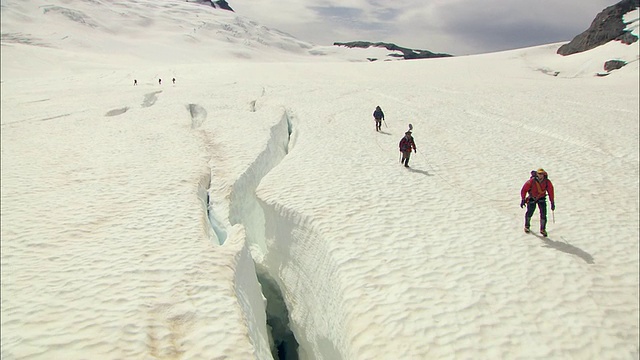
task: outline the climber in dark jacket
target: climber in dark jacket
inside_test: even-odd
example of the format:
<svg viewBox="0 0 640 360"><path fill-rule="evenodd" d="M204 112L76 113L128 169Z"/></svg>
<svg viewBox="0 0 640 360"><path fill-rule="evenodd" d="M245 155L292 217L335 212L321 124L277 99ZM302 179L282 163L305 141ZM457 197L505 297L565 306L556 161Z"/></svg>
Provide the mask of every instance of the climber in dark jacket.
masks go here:
<svg viewBox="0 0 640 360"><path fill-rule="evenodd" d="M380 131L381 129L381 124L383 119L384 121L384 113L380 107L381 106L377 106L373 113L373 116L375 121L376 127L376 131Z"/></svg>

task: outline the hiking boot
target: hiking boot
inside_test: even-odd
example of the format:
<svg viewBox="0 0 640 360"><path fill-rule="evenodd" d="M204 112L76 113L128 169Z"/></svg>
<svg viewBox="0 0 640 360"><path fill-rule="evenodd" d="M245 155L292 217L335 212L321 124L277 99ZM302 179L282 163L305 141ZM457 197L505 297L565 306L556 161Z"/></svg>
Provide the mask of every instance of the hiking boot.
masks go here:
<svg viewBox="0 0 640 360"><path fill-rule="evenodd" d="M547 237L548 233L545 231L547 230L541 229L540 232L542 236Z"/></svg>
<svg viewBox="0 0 640 360"><path fill-rule="evenodd" d="M526 233L530 233L530 228L528 227L524 227L524 232Z"/></svg>

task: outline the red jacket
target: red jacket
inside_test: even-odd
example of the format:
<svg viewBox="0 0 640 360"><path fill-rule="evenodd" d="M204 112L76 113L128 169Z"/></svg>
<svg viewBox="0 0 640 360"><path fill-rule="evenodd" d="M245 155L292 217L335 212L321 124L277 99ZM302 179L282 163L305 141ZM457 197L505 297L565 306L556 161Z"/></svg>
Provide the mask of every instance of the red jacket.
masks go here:
<svg viewBox="0 0 640 360"><path fill-rule="evenodd" d="M399 144L399 148L401 152L411 152L412 147L415 152L416 148L414 140L412 136L408 136L410 137L408 139L405 135L401 140Z"/></svg>
<svg viewBox="0 0 640 360"><path fill-rule="evenodd" d="M521 199L524 200L528 192L530 197L537 200L543 197L548 193L550 202L554 203L554 190L553 185L551 181L545 177L542 181L538 181L536 178L532 178L527 181L523 186L521 190Z"/></svg>

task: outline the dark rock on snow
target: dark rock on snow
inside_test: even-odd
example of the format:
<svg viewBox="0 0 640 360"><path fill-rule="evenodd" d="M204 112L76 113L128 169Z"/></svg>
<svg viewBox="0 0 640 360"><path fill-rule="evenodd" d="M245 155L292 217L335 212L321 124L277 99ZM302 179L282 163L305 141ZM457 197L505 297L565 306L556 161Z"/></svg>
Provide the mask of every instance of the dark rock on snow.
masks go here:
<svg viewBox="0 0 640 360"><path fill-rule="evenodd" d="M639 39L630 32L624 30L626 26L623 20L623 15L630 11L634 10L640 6L640 0L623 0L618 3L608 7L598 14L588 29L574 38L571 42L563 45L558 49L557 53L561 55L569 55L589 50L613 40L621 41L625 44L631 44Z"/></svg>
<svg viewBox="0 0 640 360"><path fill-rule="evenodd" d="M211 5L212 7L226 10L234 12L234 11L227 2L226 0L187 0L188 2L190 1L203 4Z"/></svg>
<svg viewBox="0 0 640 360"><path fill-rule="evenodd" d="M234 11L225 0L219 0L217 1L211 1L213 7L219 8L230 11Z"/></svg>
<svg viewBox="0 0 640 360"><path fill-rule="evenodd" d="M604 70L608 72L619 69L626 65L626 62L621 60L610 60L604 63Z"/></svg>
<svg viewBox="0 0 640 360"><path fill-rule="evenodd" d="M385 48L388 50L401 52L403 54L389 54L389 56L396 57L401 57L405 59L422 59L429 58L450 57L454 55L439 53L435 53L425 50L419 50L404 48L391 43L378 42L374 43L365 41L355 41L343 43L339 42L334 42L334 46L344 46L350 48L363 48L376 47ZM375 61L376 59L369 58L370 61Z"/></svg>

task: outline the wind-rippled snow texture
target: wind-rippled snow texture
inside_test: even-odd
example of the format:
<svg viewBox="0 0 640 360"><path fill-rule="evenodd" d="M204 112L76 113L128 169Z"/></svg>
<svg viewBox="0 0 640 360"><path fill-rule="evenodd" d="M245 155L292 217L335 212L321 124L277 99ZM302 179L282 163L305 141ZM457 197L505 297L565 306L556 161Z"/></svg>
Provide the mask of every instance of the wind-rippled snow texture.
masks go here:
<svg viewBox="0 0 640 360"><path fill-rule="evenodd" d="M249 320L241 308L244 292L258 300L256 275L237 268L253 268L253 264L240 259L249 255L241 228L230 228L229 244L226 248L214 247L202 198L196 196L199 185L208 188L211 175L206 137L192 128L186 93L180 94L175 87L156 93L155 105L149 102L149 87L130 88L95 87L81 95L74 90L53 91L46 84L35 82L39 94L9 90L11 96L3 97L2 160L2 328L3 358L85 358L90 355L104 358L181 357L197 358L209 354L225 354L233 358L267 357L269 353L265 329L248 329L256 319L264 319L264 308ZM109 108L131 108L125 113L113 114ZM262 339L249 339L255 334L262 334Z"/></svg>
<svg viewBox="0 0 640 360"><path fill-rule="evenodd" d="M271 253L265 261L279 276L288 303L296 305L289 311L300 343L309 358L328 359L509 357L611 357L637 355L637 261L637 200L627 203L637 192L637 90L633 90L635 79L615 85L584 78L571 83L537 75L515 83L499 81L480 68L464 75L465 83L448 83L463 68L461 59L402 68L388 67L375 76L382 88L373 81L336 81L331 88L285 97L308 106L297 110L297 145L281 164L264 178L257 192L266 209L267 237ZM545 166L556 186L557 212L548 214L549 239L522 233L523 211L518 208L520 187L528 179L530 170ZM399 163L397 146L408 124L412 122L418 150L406 170ZM380 103L388 116L382 132L376 133L370 112ZM417 93L404 73L409 67L412 78L424 79L423 89ZM537 211L532 224L536 233L539 222ZM499 66L507 74L512 69Z"/></svg>
<svg viewBox="0 0 640 360"><path fill-rule="evenodd" d="M115 55L94 64L95 58L24 44L6 44L3 39L1 228L2 234L2 358L51 359L126 358L270 359L263 302L249 255L279 283L303 359L468 358L638 358L638 61L601 78L593 76L612 53L637 57L638 45L608 44L592 56L556 58L554 45L479 56L397 63L269 64L163 65L161 60L148 67ZM520 186L538 166L546 168L556 187L556 212L549 215L548 239L522 233L523 211L518 207ZM398 163L398 142L411 122L418 149L407 170ZM285 117L294 127L284 156L269 145L281 143ZM371 112L379 104L387 114L382 132L376 132ZM539 70L547 68L560 73L555 78ZM213 230L207 212L219 221ZM226 233L222 247L216 235ZM165 80L176 76L176 86Z"/></svg>

